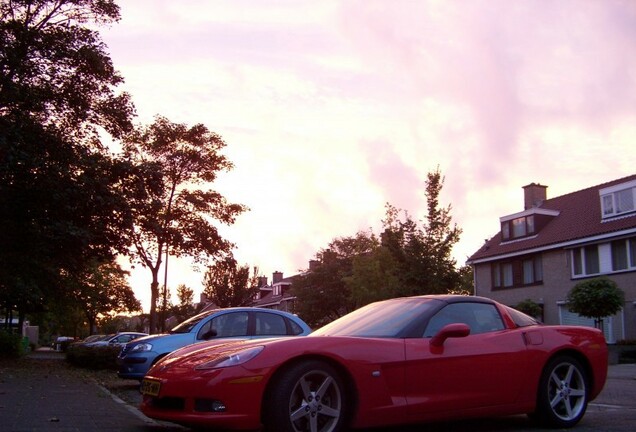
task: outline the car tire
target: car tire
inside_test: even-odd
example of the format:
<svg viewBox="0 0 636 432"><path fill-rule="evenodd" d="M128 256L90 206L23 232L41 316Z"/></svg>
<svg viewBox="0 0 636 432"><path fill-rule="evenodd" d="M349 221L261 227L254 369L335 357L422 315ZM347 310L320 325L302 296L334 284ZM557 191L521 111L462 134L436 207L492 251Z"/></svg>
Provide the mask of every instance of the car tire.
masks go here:
<svg viewBox="0 0 636 432"><path fill-rule="evenodd" d="M273 383L268 398L263 405L264 413L263 418L266 431L274 432L337 432L343 429L347 418L346 413L347 407L344 383L336 369L324 362L316 360L311 360L296 364L283 371Z"/></svg>
<svg viewBox="0 0 636 432"><path fill-rule="evenodd" d="M588 379L586 370L579 361L570 356L558 356L549 361L543 370L538 389L536 411L529 416L536 420L544 426L554 428L568 428L577 424L585 413L588 402Z"/></svg>

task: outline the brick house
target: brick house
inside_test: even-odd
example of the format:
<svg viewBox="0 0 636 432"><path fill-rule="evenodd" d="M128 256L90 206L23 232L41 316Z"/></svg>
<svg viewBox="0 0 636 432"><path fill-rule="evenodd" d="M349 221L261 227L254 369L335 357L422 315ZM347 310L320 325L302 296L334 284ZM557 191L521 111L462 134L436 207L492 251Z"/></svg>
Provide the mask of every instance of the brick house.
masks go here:
<svg viewBox="0 0 636 432"><path fill-rule="evenodd" d="M251 306L257 307L261 307L280 310L292 313L294 313L294 304L296 297L289 292L294 278L298 276L283 277L283 273L277 271L272 274L272 284L268 286L267 277L259 277L259 290L255 297Z"/></svg>
<svg viewBox="0 0 636 432"><path fill-rule="evenodd" d="M548 324L573 324L594 326L593 320L576 315L568 310L565 301L568 292L577 283L588 278L603 275L613 279L625 293L625 304L622 311L604 320L604 330L609 343L627 339L636 339L636 175L627 177L550 199L547 198L547 186L533 183L524 187L524 210L500 218L500 231L469 258L468 263L474 269L475 294L491 298L512 306L529 298L543 307L543 321Z"/></svg>

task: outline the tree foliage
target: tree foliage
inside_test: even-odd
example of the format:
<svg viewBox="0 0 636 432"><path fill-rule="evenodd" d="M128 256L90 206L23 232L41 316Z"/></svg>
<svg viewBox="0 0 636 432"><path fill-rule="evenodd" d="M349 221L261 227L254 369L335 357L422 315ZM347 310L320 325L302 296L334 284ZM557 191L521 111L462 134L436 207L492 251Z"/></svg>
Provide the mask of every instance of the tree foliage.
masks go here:
<svg viewBox="0 0 636 432"><path fill-rule="evenodd" d="M232 165L220 151L225 145L224 139L201 124L190 126L174 123L163 117L157 117L152 125L139 128L125 137L124 144L126 155L136 166L155 173L155 182L144 184L146 194L135 204L134 221L130 234L130 240L134 246L131 252L134 259L150 270L152 281L150 286L151 296L150 329L153 333L156 328L156 305L159 294L159 271L164 258L168 254L175 256L188 255L200 263L206 262L210 257L222 257L230 253L233 245L221 236L214 222L232 224L237 216L247 209L243 205L230 203L219 193L210 188L219 172L231 169Z"/></svg>
<svg viewBox="0 0 636 432"><path fill-rule="evenodd" d="M91 26L109 24L120 20L119 8L113 0L14 0L0 2L0 116L16 119L28 117L38 124L51 127L68 137L87 139L97 142L97 127L101 127L114 136L119 136L131 126L130 120L133 110L129 95L125 93L116 93L116 87L124 81L115 70L98 33Z"/></svg>
<svg viewBox="0 0 636 432"><path fill-rule="evenodd" d="M193 316L197 313L197 308L194 302L194 291L190 288L183 284L180 284L177 288L177 295L178 303L172 306L171 310L177 321L180 323Z"/></svg>
<svg viewBox="0 0 636 432"><path fill-rule="evenodd" d="M319 265L309 270L294 282L293 289L298 299L298 312L309 324L314 326L334 319L354 309L374 301L395 297L428 294L451 293L472 293L472 271L468 268L456 269L456 262L451 256L452 248L459 240L461 230L451 221L451 207L439 208L439 196L443 183L442 174L438 170L428 174L426 183L427 213L425 220L418 223L407 213L387 204L383 228L378 238L372 231L360 232L351 237L344 237L333 240L327 249L320 251L316 256Z"/></svg>
<svg viewBox="0 0 636 432"><path fill-rule="evenodd" d="M72 295L76 305L79 309L84 311L91 335L95 332L98 318L102 317L111 316L118 313L141 312L141 306L126 278L128 273L117 264L113 262L94 262L85 272L76 277L70 285L74 288Z"/></svg>
<svg viewBox="0 0 636 432"><path fill-rule="evenodd" d="M129 130L134 109L127 93L117 93L116 87L123 81L114 69L97 32L92 29L96 24L112 23L119 19L119 8L110 0L18 0L0 2L0 225L5 229L0 241L0 299L9 309L17 308L22 318L26 312L41 310L53 297L65 295L65 277L82 272L91 260L109 258L124 247L120 230L127 224L127 196L129 189L121 187L131 175L131 166L125 162L113 160L105 151L99 140L99 132L104 131L116 137Z"/></svg>
<svg viewBox="0 0 636 432"><path fill-rule="evenodd" d="M514 306L514 308L532 317L537 318L541 318L543 313L542 306L530 299L525 299Z"/></svg>
<svg viewBox="0 0 636 432"><path fill-rule="evenodd" d="M346 280L352 277L352 267L354 258L372 252L377 241L370 232L359 232L354 236L334 239L327 248L317 253L316 259L320 264L297 278L292 285L293 292L299 300L296 304L296 312L311 326L316 327L341 316L355 309L356 304L352 297L350 288Z"/></svg>
<svg viewBox="0 0 636 432"><path fill-rule="evenodd" d="M258 269L254 268L251 272L249 265L239 266L234 258L230 256L223 259L216 261L213 265L209 266L204 278L204 287L203 292L213 303L222 308L230 307L245 306L250 305L255 295L259 291L258 282Z"/></svg>
<svg viewBox="0 0 636 432"><path fill-rule="evenodd" d="M617 285L614 281L606 277L598 277L577 283L569 292L567 298L567 305L569 310L582 316L595 319L598 325L602 325L602 318L613 315L619 311L624 305L624 292Z"/></svg>

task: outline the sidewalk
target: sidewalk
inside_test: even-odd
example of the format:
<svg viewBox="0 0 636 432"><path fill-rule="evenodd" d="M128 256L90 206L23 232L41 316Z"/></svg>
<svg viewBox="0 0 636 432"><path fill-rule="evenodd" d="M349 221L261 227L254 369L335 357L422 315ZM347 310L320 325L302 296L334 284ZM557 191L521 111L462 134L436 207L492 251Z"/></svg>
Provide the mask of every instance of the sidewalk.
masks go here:
<svg viewBox="0 0 636 432"><path fill-rule="evenodd" d="M128 405L94 382L84 380L78 375L64 373L59 363L64 358L63 354L50 351L34 353L15 367L4 367L0 363L0 431L22 432L31 431L75 431L88 432L111 431L137 432L146 431L184 431L178 426L158 423L144 416L135 408ZM30 367L23 367L27 362L36 362Z"/></svg>

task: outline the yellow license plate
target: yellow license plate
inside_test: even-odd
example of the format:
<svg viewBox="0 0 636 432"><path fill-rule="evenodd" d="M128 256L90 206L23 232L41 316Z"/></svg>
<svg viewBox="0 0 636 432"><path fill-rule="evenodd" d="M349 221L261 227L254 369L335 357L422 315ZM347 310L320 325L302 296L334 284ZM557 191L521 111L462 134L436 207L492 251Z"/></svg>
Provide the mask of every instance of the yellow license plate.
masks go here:
<svg viewBox="0 0 636 432"><path fill-rule="evenodd" d="M160 391L161 385L160 381L148 379L143 379L140 390L142 394L152 396L158 396Z"/></svg>

